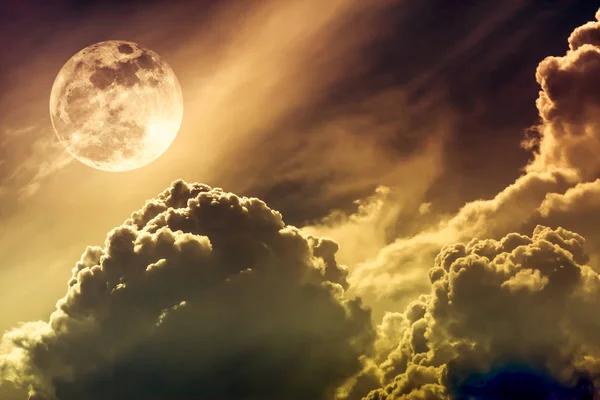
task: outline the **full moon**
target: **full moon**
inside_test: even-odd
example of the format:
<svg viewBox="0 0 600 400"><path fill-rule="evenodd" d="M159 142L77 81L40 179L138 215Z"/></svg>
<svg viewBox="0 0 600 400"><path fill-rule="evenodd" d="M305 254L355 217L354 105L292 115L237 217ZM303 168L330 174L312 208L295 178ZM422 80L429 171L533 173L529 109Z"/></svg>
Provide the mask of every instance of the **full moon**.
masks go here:
<svg viewBox="0 0 600 400"><path fill-rule="evenodd" d="M50 116L56 134L69 153L84 164L100 170L118 172L137 169L154 161L167 150L174 140L179 130L183 114L183 102L180 85L171 67L156 53L131 42L112 40L97 43L83 49L70 58L59 72L53 84L50 97Z"/></svg>

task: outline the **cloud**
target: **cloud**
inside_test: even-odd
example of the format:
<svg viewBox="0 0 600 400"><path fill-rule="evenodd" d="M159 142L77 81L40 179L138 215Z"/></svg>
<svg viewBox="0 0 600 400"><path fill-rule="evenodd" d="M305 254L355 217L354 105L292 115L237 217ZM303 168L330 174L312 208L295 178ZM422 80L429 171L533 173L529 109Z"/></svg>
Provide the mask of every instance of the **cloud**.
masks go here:
<svg viewBox="0 0 600 400"><path fill-rule="evenodd" d="M573 185L574 176L564 171L556 171L545 173L532 172L522 176L492 199L474 201L467 204L454 215L442 217L438 220L432 219L423 229L414 234L399 238L383 248L372 258L356 266L349 278L353 290L365 297L376 297L380 303L384 298L407 301L427 289L427 272L441 248L460 241L468 241L475 237L489 237L498 239L507 234L526 226L538 216L538 208L549 192L561 192ZM380 305L372 304L374 310L381 309ZM414 217L417 221L421 216ZM425 217L432 218L426 213Z"/></svg>
<svg viewBox="0 0 600 400"><path fill-rule="evenodd" d="M104 247L88 247L75 267L65 296L59 301L48 322L31 322L6 333L0 346L0 379L28 389L32 399L192 399L226 398L231 399L330 399L337 387L361 368L361 357L370 353L374 333L370 320L370 312L360 302L345 295L347 270L335 261L336 243L304 234L294 227L285 225L281 215L256 198L241 197L202 185L178 181L108 234Z"/></svg>
<svg viewBox="0 0 600 400"><path fill-rule="evenodd" d="M388 313L379 327L377 344L379 365L377 375L385 385L369 393L365 398L371 400L471 398L491 398L501 394L508 399L568 398L589 399L600 383L600 344L598 340L600 325L591 317L600 304L600 275L588 266L583 237L561 228L554 229L538 226L531 236L512 233L499 240L473 240L466 244L456 244L444 247L429 272L430 292L409 304L403 313Z"/></svg>
<svg viewBox="0 0 600 400"><path fill-rule="evenodd" d="M437 217L428 215L429 205L423 202L424 196L439 176L442 168L441 153L442 140L433 140L427 145L423 154L418 154L408 157L399 165L390 166L388 172L394 177L390 180L396 183L401 182L403 186L391 188L386 186L378 186L370 196L353 201L357 209L350 213L344 208L336 209L312 225L302 227L303 231L320 236L331 238L340 244L339 259L345 264L355 265L370 259L393 240L400 237L410 237L422 230L433 222L438 222ZM417 180L414 175L415 170L421 171Z"/></svg>
<svg viewBox="0 0 600 400"><path fill-rule="evenodd" d="M600 233L598 230L598 215L600 215L600 180L588 182L582 182L562 193L549 193L541 204L538 209L538 215L532 222L555 226L560 226L570 230L574 230L582 234L586 239L586 248L590 255L590 265L597 269L600 267Z"/></svg>
<svg viewBox="0 0 600 400"><path fill-rule="evenodd" d="M366 197L378 186L403 186L404 198L418 199L434 184L444 170L444 151L456 127L455 114L451 108L445 105L438 90L418 100L411 98L409 91L400 85L393 86L358 96L350 94L341 99L326 98L316 102L318 106L310 105L310 117L299 119L300 113L289 115L274 128L267 131L261 140L248 143L244 153L239 152L239 157L246 158L258 152L268 152L271 156L267 158L253 158L248 162L232 164L220 169L227 179L244 175L245 179L241 190L250 190L258 196L281 206L285 213L298 220L298 225L310 223L334 210L349 212L353 199ZM417 180L412 172L417 168L423 173ZM348 64L361 65L362 61L349 60ZM345 82L337 82L342 88ZM438 116L432 120L431 114Z"/></svg>
<svg viewBox="0 0 600 400"><path fill-rule="evenodd" d="M598 113L600 109L600 96L596 89L600 83L600 20L588 23L575 29L569 38L569 49L563 57L548 57L539 64L535 77L542 88L536 103L541 117L539 153L534 161L527 169L531 170L542 170L548 166L575 169L582 179L595 179L600 171L597 154L600 149L600 139L598 135L600 124ZM596 14L598 20L600 15Z"/></svg>
<svg viewBox="0 0 600 400"><path fill-rule="evenodd" d="M540 118L538 147L533 160L525 169L525 174L490 200L476 200L412 237L400 238L380 251L373 259L361 264L350 275L351 289L365 297L376 295L375 313L393 309L387 300L391 296L399 299L398 304L408 304L404 313L387 312L379 329L377 368L367 367L358 387L348 398L353 399L376 380L383 382L383 388L371 392L366 398L370 400L412 399L485 398L502 393L503 398L544 398L543 393L552 393L559 398L592 398L591 388L598 387L598 360L597 323L589 318L598 304L597 254L600 249L596 225L598 182L585 182L595 179L600 171L596 155L598 151L598 114L600 99L595 90L600 72L600 22L590 22L574 31L569 40L570 48L564 57L548 57L538 66L537 79L542 88L537 102ZM579 230L591 239L591 260L583 251L583 237L561 228L553 229L537 226L532 237L521 234L537 223L568 226ZM518 386L528 386L529 392L518 391ZM413 299L430 289L430 294ZM435 211L435 201L427 209Z"/></svg>
<svg viewBox="0 0 600 400"><path fill-rule="evenodd" d="M341 210L335 210L315 225L303 227L302 231L310 234L329 237L342 244L338 254L338 259L344 263L364 261L374 254L386 244L385 231L385 226L389 226L390 220L395 218L399 204L389 205L391 194L390 188L382 186L376 189L374 194L364 199L356 200L357 211L349 215Z"/></svg>
<svg viewBox="0 0 600 400"><path fill-rule="evenodd" d="M596 116L600 106L595 83L600 75L600 46L596 48L600 22L591 22L576 29L569 39L570 49L564 57L549 57L540 63L537 72L537 79L541 87L537 105L540 117L538 148L531 163L525 167L523 174L492 198L476 200L467 203L455 213L436 215L436 202L443 202L443 198L432 200L427 215L427 224L419 225L422 229L405 236L400 235L377 252L371 251L372 257L357 264L350 277L352 289L365 298L376 298L377 302L392 298L406 302L427 287L426 272L439 250L446 245L479 237L497 239L512 232L526 232L538 223L553 223L540 218L540 208L550 193L560 194L599 173L596 154L600 151L596 134L600 129ZM413 220L420 221L424 217L413 209ZM386 306L373 305L375 311ZM385 214L386 210L378 211Z"/></svg>
<svg viewBox="0 0 600 400"><path fill-rule="evenodd" d="M0 126L0 159L0 199L3 203L4 212L0 211L0 218L6 212L12 211L12 207L16 202L26 199L35 194L44 180L70 163L72 158L64 149L50 128L46 129L41 123L17 129Z"/></svg>
<svg viewBox="0 0 600 400"><path fill-rule="evenodd" d="M301 230L285 225L280 216L256 199L239 197L201 185L178 182L109 234L105 247L89 247L75 269L67 293L48 322L27 323L3 336L0 369L3 379L29 389L35 398L86 399L170 397L291 399L330 398L339 387L352 399L365 394L369 400L477 395L497 385L509 386L513 375L535 388L580 398L597 378L597 326L589 317L597 305L598 276L583 251L583 237L563 229L536 228L532 237L520 234L533 223L565 221L580 211L582 222L594 208L595 185L577 182L594 178L599 166L593 155L597 151L595 94L598 22L586 24L571 35L569 52L563 57L550 57L541 63L536 77L542 88L537 104L541 118L539 148L526 173L491 199L473 201L451 214L441 214L438 200L426 198L442 167L441 151L449 117L431 118L441 107L437 104L411 108L413 99L401 88L374 94L361 104L345 103L319 120L297 124L306 111L321 107L346 66L358 60L376 18L354 19L360 9L339 1L319 8L295 2L278 7L271 2L254 10L234 38L193 34L194 46L182 46L168 55L174 65L190 63L181 76L189 81L190 107L199 111L192 121L197 142L175 155L197 159L196 143L211 149L200 162L216 166L225 155L240 161L217 169L221 182L264 193L277 184L325 182L323 191L299 190L292 202L313 211L312 204L330 211L324 200L370 189L381 177L389 187L359 203L355 215L337 210L322 222ZM378 313L409 303L403 312L387 312L378 330L374 356L370 358L372 335L368 312L352 294L372 296ZM397 127L411 132L410 119L420 122L423 114L433 123L416 126L415 137L433 133L433 139L396 143ZM431 151L410 158L415 142ZM215 16L215 21L239 21L234 13ZM350 271L336 263L336 256L352 264ZM384 6L374 8L371 17L383 13ZM311 21L304 28L289 21ZM320 71L318 81L305 71Z"/></svg>

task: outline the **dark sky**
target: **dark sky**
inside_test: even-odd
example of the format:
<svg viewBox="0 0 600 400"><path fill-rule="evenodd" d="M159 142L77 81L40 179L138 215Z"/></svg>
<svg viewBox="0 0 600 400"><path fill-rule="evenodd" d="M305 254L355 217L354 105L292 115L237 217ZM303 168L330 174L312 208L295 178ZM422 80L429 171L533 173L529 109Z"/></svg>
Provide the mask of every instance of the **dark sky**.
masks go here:
<svg viewBox="0 0 600 400"><path fill-rule="evenodd" d="M364 49L364 58L370 61L369 67L346 80L324 101L325 106L306 111L307 120L327 118L331 108L358 103L367 96L389 87L401 86L407 90L408 99L392 107L390 113L407 116L396 128L393 136L383 138L382 146L399 160L405 155L420 151L426 133L421 129L450 111L454 117L444 155L445 162L442 174L427 195L427 201L433 201L434 208L443 212L451 212L471 200L491 197L520 175L531 154L519 146L527 129L539 122L535 102L540 88L534 78L538 63L547 56L563 54L568 47L566 39L575 27L590 19L600 5L599 1L529 1L428 0L416 2L401 2L386 17L384 34ZM278 198L294 191L319 190L318 183L284 182L267 191L266 198L287 212L294 223L316 216L303 213ZM352 200L360 196L350 192L344 200ZM330 204L340 205L340 198L335 198ZM379 120L392 117L388 115L378 116ZM394 185L394 181L377 183Z"/></svg>
<svg viewBox="0 0 600 400"><path fill-rule="evenodd" d="M396 128L393 136L382 138L381 145L399 160L421 150L424 137L423 126L427 126L450 110L455 120L449 130L450 137L446 146L443 172L426 197L442 212L454 211L466 202L479 198L490 198L521 174L521 170L532 155L519 145L527 129L539 122L535 102L540 88L534 78L538 63L547 56L563 54L568 47L566 39L574 28L589 20L600 5L599 1L535 1L427 0L416 2L400 2L385 17L383 34L364 48L362 57L370 62L368 66L345 79L329 93L323 102L304 112L301 120L292 120L289 124L304 124L328 118L335 109L358 104L370 95L390 87L402 87L407 90L407 99L391 107L388 113L407 116ZM278 206L294 223L320 216L307 214L282 200L294 192L319 191L319 182L282 182L264 191L255 192ZM331 207L340 205L340 198L328 199ZM348 193L346 202L361 196L355 193ZM393 119L393 115L377 115L380 120ZM393 185L394 182L380 181L376 183Z"/></svg>
<svg viewBox="0 0 600 400"><path fill-rule="evenodd" d="M358 112L370 96L390 88L402 88L404 99L389 103L387 113L373 116L379 122L402 115L403 123L374 142L394 161L419 151L427 135L423 128L451 112L453 121L448 127L443 173L426 196L433 201L436 209L449 213L473 198L489 198L517 177L530 155L519 147L526 129L537 123L537 111L534 104L539 88L534 78L537 64L548 55L559 55L566 50L568 36L573 28L590 19L599 2L588 0L539 1L529 0L486 1L468 0L428 0L416 2L398 2L388 7L385 15L377 16L381 30L362 48L360 68L348 64L347 73L316 100L302 105L292 117L280 122L264 135L266 142L285 131L288 136L299 132L298 143L312 139L303 129L325 121L341 109ZM8 70L18 68L19 63L38 47L46 45L56 32L66 31L96 21L98 15L110 16L101 20L103 25L88 41L107 39L104 34L120 24L119 16L133 15L143 10L171 9L180 6L186 11L181 24L156 27L165 31L164 37L185 37L186 31L195 29L217 9L227 7L228 2L200 1L57 1L50 4L40 1L3 1L3 37L10 38L4 42L5 54L0 65ZM320 217L332 207L340 207L368 193L378 184L394 185L399 182L372 179L372 184L322 199L323 187L345 178L343 169L308 181L302 178L263 179L258 187L245 188L248 194L260 195L283 211L291 223L300 223ZM247 172L245 164L224 166L218 185L235 187L236 177ZM293 199L299 195L314 199L320 206L301 210ZM266 174L271 167L269 162L261 161L254 174ZM0 87L11 88L10 74L1 74ZM5 158L15 158L15 152L2 147ZM360 24L365 16L355 15L356 23ZM250 152L262 142L247 145ZM375 135L379 133L360 131L359 135ZM272 151L261 158L276 158ZM237 3L252 6L250 1ZM317 75L320 71L305 71Z"/></svg>

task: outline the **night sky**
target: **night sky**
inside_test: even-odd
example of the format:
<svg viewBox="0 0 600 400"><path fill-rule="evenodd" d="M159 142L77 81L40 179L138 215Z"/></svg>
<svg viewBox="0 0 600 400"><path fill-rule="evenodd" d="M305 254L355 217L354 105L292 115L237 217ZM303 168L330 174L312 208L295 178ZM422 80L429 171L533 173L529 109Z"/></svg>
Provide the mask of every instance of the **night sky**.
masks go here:
<svg viewBox="0 0 600 400"><path fill-rule="evenodd" d="M600 399L600 232L600 22L595 18L600 0L376 0L361 2L345 0L140 1L8 0L0 5L0 324L0 395L1 399L62 400L283 400ZM48 106L54 79L70 57L85 47L106 40L130 40L158 53L176 73L183 96L183 120L178 136L162 156L144 168L118 173L95 170L71 157L54 133Z"/></svg>

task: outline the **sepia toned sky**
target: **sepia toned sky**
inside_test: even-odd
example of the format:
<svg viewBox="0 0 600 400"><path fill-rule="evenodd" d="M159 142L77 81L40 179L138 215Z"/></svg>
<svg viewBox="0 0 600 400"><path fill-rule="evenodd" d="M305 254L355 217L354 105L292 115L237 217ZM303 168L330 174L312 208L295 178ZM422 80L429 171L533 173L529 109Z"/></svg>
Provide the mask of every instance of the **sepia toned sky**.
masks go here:
<svg viewBox="0 0 600 400"><path fill-rule="evenodd" d="M0 10L3 55L0 59L0 306L0 396L1 400L146 399L378 400L467 398L590 399L600 397L600 320L596 315L600 304L599 161L600 22L595 18L600 2L585 0L561 1L392 0L140 1L3 1ZM117 174L94 170L71 158L55 137L49 117L49 95L56 73L73 54L92 43L112 39L134 41L160 54L176 72L185 99L183 123L174 144L156 161L141 169Z"/></svg>

